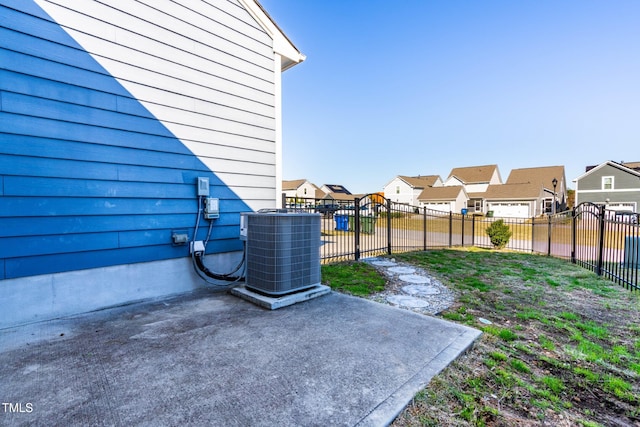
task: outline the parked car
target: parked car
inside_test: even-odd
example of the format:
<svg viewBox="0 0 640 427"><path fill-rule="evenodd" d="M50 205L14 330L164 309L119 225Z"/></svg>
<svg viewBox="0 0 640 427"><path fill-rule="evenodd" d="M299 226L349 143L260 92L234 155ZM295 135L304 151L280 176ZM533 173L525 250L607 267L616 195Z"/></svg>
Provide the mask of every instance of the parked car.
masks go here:
<svg viewBox="0 0 640 427"><path fill-rule="evenodd" d="M315 207L315 212L320 213L327 216L331 216L337 211L341 209L340 205L334 204L327 204L325 205L319 205Z"/></svg>
<svg viewBox="0 0 640 427"><path fill-rule="evenodd" d="M346 206L341 206L340 209L347 211L354 211L356 206L350 205ZM368 205L364 205L360 206L360 208L361 211L368 210Z"/></svg>

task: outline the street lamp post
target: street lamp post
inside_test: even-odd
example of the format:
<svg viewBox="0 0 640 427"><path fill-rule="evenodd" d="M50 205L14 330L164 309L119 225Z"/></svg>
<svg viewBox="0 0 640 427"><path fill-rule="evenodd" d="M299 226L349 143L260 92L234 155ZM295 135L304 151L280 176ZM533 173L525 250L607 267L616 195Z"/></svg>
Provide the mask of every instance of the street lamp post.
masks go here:
<svg viewBox="0 0 640 427"><path fill-rule="evenodd" d="M552 213L555 214L556 212L556 188L558 181L558 180L554 177L552 181L553 187L553 202Z"/></svg>

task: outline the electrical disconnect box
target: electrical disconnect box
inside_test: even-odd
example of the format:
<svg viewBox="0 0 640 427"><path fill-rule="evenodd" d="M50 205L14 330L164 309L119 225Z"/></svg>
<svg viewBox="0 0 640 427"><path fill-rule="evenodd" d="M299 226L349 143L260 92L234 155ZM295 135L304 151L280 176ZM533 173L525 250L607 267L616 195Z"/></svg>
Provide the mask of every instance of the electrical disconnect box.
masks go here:
<svg viewBox="0 0 640 427"><path fill-rule="evenodd" d="M240 216L240 240L246 241L247 239L247 217L250 213L241 213Z"/></svg>
<svg viewBox="0 0 640 427"><path fill-rule="evenodd" d="M197 192L198 196L209 196L209 178L207 177L198 177L198 183L197 181L198 187Z"/></svg>
<svg viewBox="0 0 640 427"><path fill-rule="evenodd" d="M219 219L219 198L205 198L205 211L204 215L206 219Z"/></svg>

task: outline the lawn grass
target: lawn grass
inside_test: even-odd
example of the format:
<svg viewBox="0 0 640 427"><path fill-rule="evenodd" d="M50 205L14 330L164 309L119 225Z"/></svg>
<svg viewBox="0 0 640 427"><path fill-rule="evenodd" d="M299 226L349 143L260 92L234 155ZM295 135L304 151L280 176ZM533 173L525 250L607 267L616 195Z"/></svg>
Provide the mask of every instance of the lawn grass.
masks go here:
<svg viewBox="0 0 640 427"><path fill-rule="evenodd" d="M640 415L640 293L633 293L566 261L537 255L476 249L436 250L395 255L396 260L422 267L456 292L458 301L442 314L443 318L481 329L484 333L470 350L433 379L430 383L395 420L393 426L514 425L639 425ZM337 267L352 274L359 274L351 264ZM491 320L490 326L480 322L479 318Z"/></svg>
<svg viewBox="0 0 640 427"><path fill-rule="evenodd" d="M329 286L334 290L357 296L366 296L384 290L385 284L385 280L378 272L375 268L368 264L356 262L344 262L342 263L322 265L322 277L323 283Z"/></svg>

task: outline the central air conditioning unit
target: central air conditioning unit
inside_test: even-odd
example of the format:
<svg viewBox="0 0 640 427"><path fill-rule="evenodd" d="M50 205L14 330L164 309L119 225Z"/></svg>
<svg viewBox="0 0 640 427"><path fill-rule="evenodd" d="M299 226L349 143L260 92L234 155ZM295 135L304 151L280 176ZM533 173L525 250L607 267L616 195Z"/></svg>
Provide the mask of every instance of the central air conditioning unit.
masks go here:
<svg viewBox="0 0 640 427"><path fill-rule="evenodd" d="M321 229L320 214L302 213L290 213L280 211L261 213L241 213L241 236L246 242L246 264L245 287L256 292L270 296L279 296L305 290L321 284L320 261L320 234Z"/></svg>
<svg viewBox="0 0 640 427"><path fill-rule="evenodd" d="M624 262L623 264L625 268L638 268L640 265L640 237L634 236L625 236L624 253Z"/></svg>

